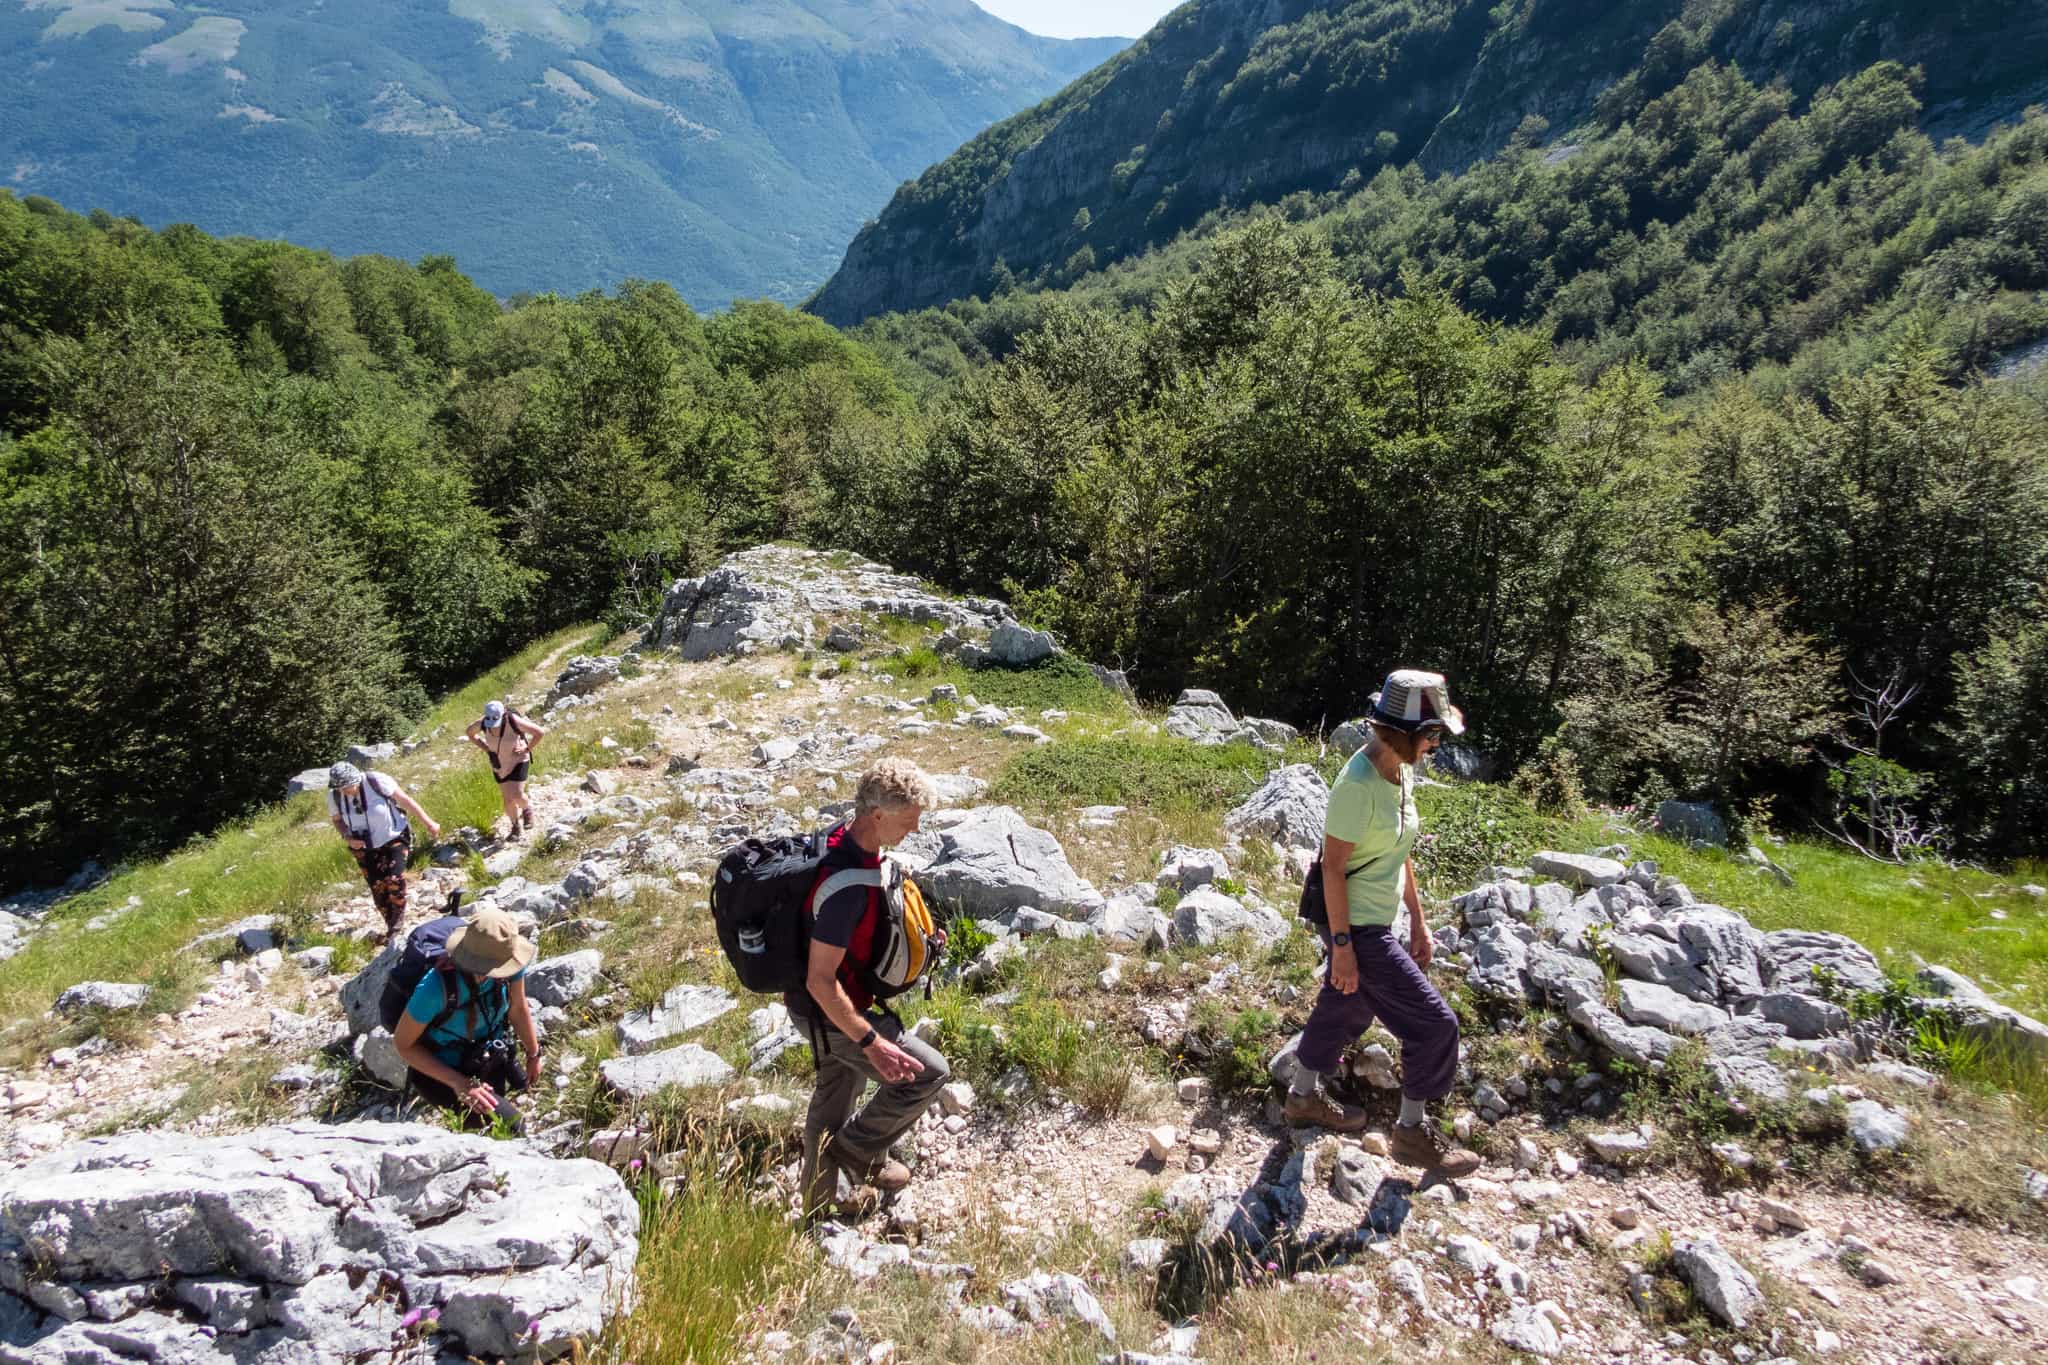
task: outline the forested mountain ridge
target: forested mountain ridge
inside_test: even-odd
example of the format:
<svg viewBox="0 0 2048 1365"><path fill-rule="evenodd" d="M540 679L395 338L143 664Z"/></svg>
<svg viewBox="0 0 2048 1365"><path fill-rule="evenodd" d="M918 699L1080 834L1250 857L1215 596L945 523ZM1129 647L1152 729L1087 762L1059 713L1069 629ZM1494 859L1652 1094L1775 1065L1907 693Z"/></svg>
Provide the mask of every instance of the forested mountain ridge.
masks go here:
<svg viewBox="0 0 2048 1365"><path fill-rule="evenodd" d="M2031 56L2048 37L2048 11L2016 0L1974 0L1938 10L1897 0L1830 0L1817 6L1774 0L1636 0L1617 6L1582 0L1528 0L1490 7L1475 0L1368 0L1315 4L1198 0L1175 11L1130 49L1041 105L987 131L901 189L809 306L839 324L1001 289L1012 279L1057 284L1170 239L1212 210L1349 187L1385 168L1416 163L1431 172L1460 169L1514 140L1556 141L1585 121L1621 122L1707 60L1738 64L1761 85L1780 79L1795 101L1882 58L1924 67L1923 125L1936 134L1978 134L2048 94L2048 78Z"/></svg>
<svg viewBox="0 0 2048 1365"><path fill-rule="evenodd" d="M1010 286L996 296L872 319L857 329L910 375L950 381L989 359L1007 357L1057 302L1149 310L1194 278L1233 230L1268 218L1298 223L1326 244L1346 278L1369 290L1402 292L1418 280L1439 282L1475 316L1536 330L1589 381L1620 359L1647 361L1670 396L1698 395L1739 374L1769 393L1821 394L1835 377L1858 373L1909 340L1938 347L1951 374L2020 374L2036 366L2048 326L2048 186L2048 116L2037 110L1973 143L1956 137L1938 144L1920 128L1922 79L1887 61L1825 87L1804 103L1709 58L1668 90L1561 149L1518 135L1506 149L1457 175L1427 176L1418 166L1386 167L1358 186L1210 216L1172 242L1081 276L1060 290Z"/></svg>
<svg viewBox="0 0 2048 1365"><path fill-rule="evenodd" d="M769 0L740 7L676 0L599 5L579 0L445 0L435 3L227 0L203 7L164 0L0 2L0 184L151 223L194 222L214 233L277 236L346 253L457 253L481 285L498 294L608 286L630 277L666 279L697 307L723 306L735 297L802 298L830 271L848 239L897 184L984 126L1047 94L1123 46L1123 39L1064 41L1029 35L964 0Z"/></svg>

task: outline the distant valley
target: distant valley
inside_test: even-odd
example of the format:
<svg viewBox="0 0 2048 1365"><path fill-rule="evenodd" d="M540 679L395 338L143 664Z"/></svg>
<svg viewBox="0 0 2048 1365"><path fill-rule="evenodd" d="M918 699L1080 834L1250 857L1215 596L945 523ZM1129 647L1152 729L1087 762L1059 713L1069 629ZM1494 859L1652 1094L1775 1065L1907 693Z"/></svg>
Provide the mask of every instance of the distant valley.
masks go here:
<svg viewBox="0 0 2048 1365"><path fill-rule="evenodd" d="M736 6L693 0L440 0L226 1L201 7L164 0L0 0L0 185L159 226L188 220L213 233L282 237L344 253L453 253L492 292L579 291L637 276L670 281L695 307L719 307L735 297L803 298L829 274L862 221L879 211L893 188L992 122L1040 100L1126 45L1122 39L1056 40L1029 35L962 0L773 0Z"/></svg>

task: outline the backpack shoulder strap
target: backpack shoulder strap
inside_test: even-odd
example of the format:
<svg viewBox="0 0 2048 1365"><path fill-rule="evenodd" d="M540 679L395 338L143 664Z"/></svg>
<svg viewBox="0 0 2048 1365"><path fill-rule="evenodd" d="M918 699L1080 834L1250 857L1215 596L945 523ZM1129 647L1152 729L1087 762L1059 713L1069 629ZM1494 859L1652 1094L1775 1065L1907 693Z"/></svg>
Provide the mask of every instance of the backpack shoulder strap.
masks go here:
<svg viewBox="0 0 2048 1365"><path fill-rule="evenodd" d="M455 968L437 963L430 967L430 971L438 975L442 982L444 998L441 1008L422 1031L422 1039L441 1027L463 1007L457 991L463 974Z"/></svg>
<svg viewBox="0 0 2048 1365"><path fill-rule="evenodd" d="M883 886L883 874L879 868L845 868L825 873L816 884L808 903L808 911L813 920L822 905L840 891L856 886L864 886L878 889Z"/></svg>

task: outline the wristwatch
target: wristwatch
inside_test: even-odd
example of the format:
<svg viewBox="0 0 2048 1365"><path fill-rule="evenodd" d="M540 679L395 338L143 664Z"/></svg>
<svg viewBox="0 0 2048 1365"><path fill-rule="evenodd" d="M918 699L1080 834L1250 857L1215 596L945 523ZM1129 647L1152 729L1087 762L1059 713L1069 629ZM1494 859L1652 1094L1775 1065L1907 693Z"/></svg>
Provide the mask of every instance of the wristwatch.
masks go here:
<svg viewBox="0 0 2048 1365"><path fill-rule="evenodd" d="M865 1035L857 1043L857 1048L864 1050L877 1040L878 1032L872 1025Z"/></svg>
<svg viewBox="0 0 2048 1365"><path fill-rule="evenodd" d="M1331 939L1333 946L1346 946L1350 944L1352 940L1351 934L1347 931L1333 935Z"/></svg>

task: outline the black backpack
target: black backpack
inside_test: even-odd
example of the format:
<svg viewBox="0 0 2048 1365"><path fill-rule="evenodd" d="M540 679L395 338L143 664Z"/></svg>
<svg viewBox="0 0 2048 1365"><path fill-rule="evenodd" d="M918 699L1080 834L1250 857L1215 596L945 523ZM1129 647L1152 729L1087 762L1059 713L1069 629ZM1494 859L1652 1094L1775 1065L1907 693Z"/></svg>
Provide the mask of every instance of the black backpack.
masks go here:
<svg viewBox="0 0 2048 1365"><path fill-rule="evenodd" d="M379 1018L384 1027L394 1033L415 990L430 970L443 971L444 1006L426 1026L425 1033L432 1033L464 1006L483 1007L483 992L471 990L469 1000L463 1000L464 975L446 962L447 942L451 933L466 923L459 914L448 913L419 925L409 934L399 959L387 977L379 1001ZM461 892L457 892L443 909L452 913L460 903Z"/></svg>
<svg viewBox="0 0 2048 1365"><path fill-rule="evenodd" d="M828 849L829 830L769 839L751 838L727 851L721 858L710 892L711 911L721 945L743 988L765 993L803 991L808 973L810 927L808 904Z"/></svg>

